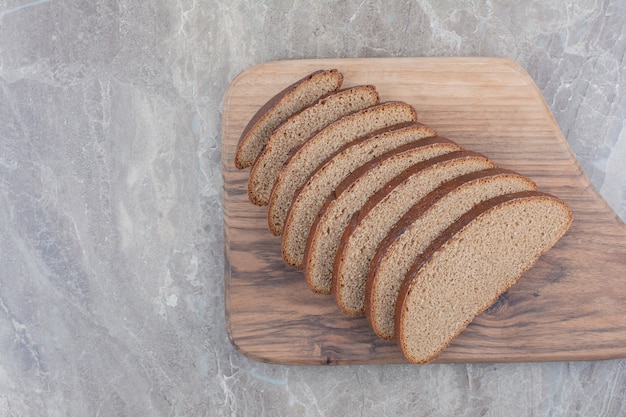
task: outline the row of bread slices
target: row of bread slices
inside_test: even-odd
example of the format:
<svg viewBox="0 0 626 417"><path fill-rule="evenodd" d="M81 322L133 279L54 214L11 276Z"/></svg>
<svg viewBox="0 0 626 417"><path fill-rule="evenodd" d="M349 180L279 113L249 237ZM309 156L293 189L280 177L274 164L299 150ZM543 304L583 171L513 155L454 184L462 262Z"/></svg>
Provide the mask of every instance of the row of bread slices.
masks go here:
<svg viewBox="0 0 626 417"><path fill-rule="evenodd" d="M440 136L431 128L417 122L416 110L405 102L393 101L381 103L374 85L340 89L344 77L335 69L314 72L279 93L258 111L242 134L234 161L239 169L251 167L247 191L251 203L268 206L268 227L274 235L282 235L282 256L287 265L303 269L310 288L317 293L333 294L341 311L351 316L366 315L376 334L385 339L396 339L408 360L417 364L433 360L475 316L489 306L562 237L573 219L567 205L553 196L537 191L534 182L520 174L496 166L490 159Z"/></svg>

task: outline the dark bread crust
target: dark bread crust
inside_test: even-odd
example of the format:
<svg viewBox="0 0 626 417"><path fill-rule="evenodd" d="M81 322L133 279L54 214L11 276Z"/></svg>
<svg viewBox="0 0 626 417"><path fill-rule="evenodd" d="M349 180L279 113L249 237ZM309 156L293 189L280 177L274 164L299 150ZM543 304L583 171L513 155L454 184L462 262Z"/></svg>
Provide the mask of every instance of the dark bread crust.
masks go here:
<svg viewBox="0 0 626 417"><path fill-rule="evenodd" d="M333 194L334 198L338 197L366 172L378 165L383 161L394 155L410 150L417 146L415 142L403 145L399 147L387 152L380 156L372 160L367 164L362 166L347 177L337 186ZM438 143L447 143L457 145L455 142L447 138L439 136L434 136L425 139L419 142L420 147L427 145Z"/></svg>
<svg viewBox="0 0 626 417"><path fill-rule="evenodd" d="M333 274L331 284L331 292L337 300L337 304L342 312L349 315L355 314L343 308L343 305L339 298L339 289L342 283L340 279L343 254L348 244L350 237L353 232L367 216L370 211L398 186L405 182L407 179L421 171L448 161L467 159L482 159L487 163L494 167L497 165L483 154L474 151L464 150L460 150L445 154L423 161L408 168L392 179L382 188L369 198L365 204L360 210L353 214L347 227L343 232L339 246L333 264ZM414 208L410 208L403 218L413 213ZM367 282L369 278L366 282L366 292L367 290Z"/></svg>
<svg viewBox="0 0 626 417"><path fill-rule="evenodd" d="M460 150L432 158L410 167L391 180L380 190L369 199L361 209L352 216L350 223L344 232L339 250L342 251L345 244L352 232L362 221L373 208L381 201L394 189L408 178L428 166L463 157L481 157L488 161L487 157L477 152L465 150ZM412 207L409 212L413 211Z"/></svg>
<svg viewBox="0 0 626 417"><path fill-rule="evenodd" d="M423 137L401 146L405 146L411 143L429 143L431 137L435 137L436 133L433 129L419 122L405 122L378 130L366 136L359 138L352 142L344 145L330 156L311 173L308 178L297 190L294 195L293 201L295 202L302 191L317 174L324 169L327 164L334 158L343 152L353 147L355 148L364 142L371 140L379 140L384 141L386 136L398 133L402 131L421 130L426 130L433 134L431 136ZM285 231L289 230L293 216L293 202L288 212L286 218L285 225L283 229L283 236ZM306 262L306 254L308 245L305 249L305 258L303 264ZM394 149L387 151L391 153Z"/></svg>
<svg viewBox="0 0 626 417"><path fill-rule="evenodd" d="M483 160L486 165L494 167L497 165L484 155L476 152L463 149L461 150L452 152L434 157L421 162L409 167L393 178L382 188L370 197L365 204L360 210L353 214L348 225L344 230L342 235L333 264L333 275L331 285L331 293L334 295L340 310L344 313L350 315L358 315L354 312L350 311L345 308L340 289L343 284L342 271L344 252L348 245L351 234L361 223L367 216L370 211L383 200L397 187L413 176L423 171L450 161L477 160ZM408 210L407 214L411 213L412 209Z"/></svg>
<svg viewBox="0 0 626 417"><path fill-rule="evenodd" d="M431 192L412 207L393 227L379 245L376 254L371 262L367 283L367 294L369 294L374 276L380 264L382 259L386 254L387 250L405 231L415 220L420 217L434 204L443 197L463 183L472 181L481 178L502 174L520 175L514 171L503 168L496 168L488 170L470 173L454 179L444 184ZM368 310L369 296L366 299L366 312ZM355 217L354 222L358 222L361 220Z"/></svg>
<svg viewBox="0 0 626 417"><path fill-rule="evenodd" d="M370 198L359 212L354 215L357 219L358 224L371 211L373 207L377 205L392 190L416 173L427 167L448 161L463 158L481 158L488 162L490 160L484 155L475 151L465 150L461 150L446 154L424 161L409 168L391 180L380 190Z"/></svg>
<svg viewBox="0 0 626 417"><path fill-rule="evenodd" d="M326 199L314 221L307 238L304 254L303 266L306 270L309 265L309 258L312 248L311 248L317 238L317 231L320 227L320 223L331 204L341 196L341 194L348 190L365 174L387 160L395 156L403 153L437 144L443 144L448 145L457 149L462 149L459 145L446 138L438 136L433 136L400 146L385 153L358 168L341 182ZM305 273L308 282L310 273ZM314 287L309 282L309 287L315 291Z"/></svg>
<svg viewBox="0 0 626 417"><path fill-rule="evenodd" d="M365 136L359 138L349 143L345 144L326 159L326 161L316 168L309 177L310 178L323 168L327 162L347 149L353 146L357 146L363 142L378 136L381 136L387 133L394 132L397 130L405 129L417 126L424 128L430 128L417 121L412 121L410 122L404 122L384 128L375 131ZM292 151L290 156L296 153L299 148L305 144L303 142L300 146ZM299 191L304 185L297 190ZM436 132L432 135L435 136Z"/></svg>
<svg viewBox="0 0 626 417"><path fill-rule="evenodd" d="M336 151L314 170L303 185L299 187L294 196L297 196L300 192L307 184L310 178L314 177L329 161L349 148L353 146L357 146L362 143L375 137L382 136L388 133L395 132L396 130L407 129L414 127L429 128L429 127L419 122L403 122L396 125L394 125L375 131L368 135L364 136L344 145ZM297 147L291 150L290 157L294 155L304 144L304 142ZM437 135L433 129L433 136ZM380 139L384 141L384 138Z"/></svg>
<svg viewBox="0 0 626 417"><path fill-rule="evenodd" d="M378 313L372 301L374 286L378 284L377 270L387 255L389 249L404 233L415 221L421 217L434 205L451 192L466 184L482 179L486 179L501 176L507 176L516 177L527 182L530 186L536 190L536 184L531 180L512 170L503 168L494 168L486 170L469 173L451 180L443 184L428 194L411 207L395 224L380 243L374 256L370 263L366 282L365 305L365 314L373 328L378 333L376 325L373 321L373 317Z"/></svg>
<svg viewBox="0 0 626 417"><path fill-rule="evenodd" d="M312 226L311 231L315 230L324 214L330 205L335 200L347 189L366 172L378 165L384 160L392 156L415 148L424 146L424 144L437 143L447 143L454 144L452 140L438 136L425 138L421 141L406 144L387 152L380 156L370 161L356 170L344 179L340 183L326 199L319 212ZM310 233L307 239L305 254L304 265L307 265L307 258L314 235Z"/></svg>
<svg viewBox="0 0 626 417"><path fill-rule="evenodd" d="M467 327L474 317L481 313L497 300L497 297L479 308L476 314L464 322L457 330L453 337L428 357L417 361L413 360L407 356L402 337L403 328L402 313L405 306L406 297L409 295L417 281L418 273L432 258L435 253L443 248L446 243L450 241L481 215L515 201L525 199L548 199L560 201L550 194L538 191L525 191L516 193L507 194L493 198L478 204L451 225L432 242L425 251L419 255L406 275L399 292L394 317L395 338L400 348L409 361L416 363L427 363L433 360ZM499 294L505 293L527 270L523 270L512 280L510 284L502 288ZM563 233L568 229L572 219L572 214L569 210L569 218Z"/></svg>
<svg viewBox="0 0 626 417"><path fill-rule="evenodd" d="M417 113L414 107L404 102L395 100L381 103L350 114L339 119L328 125L304 142L298 148L293 150L284 165L272 191L268 206L268 226L273 235L278 236L282 234L282 230L279 230L272 222L272 217L276 214L275 205L278 198L276 195L282 192L281 188L286 180L282 175L282 171L289 168L297 154L306 147L314 145L315 138L319 135L323 136L328 129L333 129L350 119L354 120L359 118L376 114L376 112L385 110L396 106L404 108L406 110L410 111L412 120L407 123L412 123L417 121ZM370 134L379 134L387 129L385 128L371 132ZM324 165L328 160L327 157L323 162L316 167L314 171ZM360 138L355 138L347 144L342 145L342 147L355 142ZM296 196L296 191L302 187L300 185L294 192L292 199ZM285 221L289 213L285 213ZM282 224L283 230L286 225ZM332 155L337 154L334 151ZM302 183L306 184L306 180ZM310 178L310 174L307 179Z"/></svg>
<svg viewBox="0 0 626 417"><path fill-rule="evenodd" d="M335 91L323 96L319 99L309 106L302 109L292 115L278 126L273 132L279 131L284 125L313 107L324 104L325 101L329 100L334 96L338 97L351 92L366 91L376 98L375 105L379 103L379 95L374 85L360 85ZM265 148L256 159L251 169L248 180L247 191L250 202L256 205L267 205L267 201L260 201L257 197L254 187L253 179L258 175L258 171L261 169L259 165L264 162L264 154L269 151L272 146L274 133L269 138ZM316 131L306 138L300 143L292 147L289 152L284 164L288 163L290 157L295 154L300 147L311 137L318 133ZM322 127L319 131L325 127Z"/></svg>
<svg viewBox="0 0 626 417"><path fill-rule="evenodd" d="M343 81L343 75L336 69L332 69L330 70L318 70L310 74L288 86L274 96L263 105L253 116L243 130L238 142L234 160L236 168L241 169L251 166L251 164L244 164L241 160L241 156L240 155L242 144L247 141L252 130L264 117L267 117L268 112L278 105L286 97L294 92L299 87L317 76L327 72L336 74L339 80L337 89L340 87Z"/></svg>

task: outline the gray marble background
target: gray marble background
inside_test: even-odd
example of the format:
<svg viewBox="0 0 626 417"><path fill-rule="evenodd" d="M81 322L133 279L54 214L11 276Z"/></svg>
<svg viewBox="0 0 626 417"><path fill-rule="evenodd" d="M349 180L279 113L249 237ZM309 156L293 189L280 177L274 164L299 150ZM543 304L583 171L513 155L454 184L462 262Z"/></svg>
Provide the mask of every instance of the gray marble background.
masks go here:
<svg viewBox="0 0 626 417"><path fill-rule="evenodd" d="M298 367L258 364L237 353L228 342L224 320L220 150L221 107L226 88L236 75L250 66L272 60L329 57L448 56L497 56L515 60L533 76L585 172L620 217L626 220L626 28L626 3L621 0L506 0L306 1L299 0L243 1L1 0L0 5L0 416L375 416L398 415L487 416L614 416L626 414L626 360L579 363L553 363L462 365Z"/></svg>

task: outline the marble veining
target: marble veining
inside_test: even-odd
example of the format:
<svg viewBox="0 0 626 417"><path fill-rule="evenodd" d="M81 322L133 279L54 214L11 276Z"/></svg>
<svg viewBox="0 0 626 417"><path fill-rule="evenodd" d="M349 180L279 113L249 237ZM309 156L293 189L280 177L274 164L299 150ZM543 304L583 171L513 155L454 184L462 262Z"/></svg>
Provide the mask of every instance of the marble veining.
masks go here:
<svg viewBox="0 0 626 417"><path fill-rule="evenodd" d="M279 59L411 56L496 56L515 60L532 75L587 176L620 218L626 220L626 81L626 3L618 0L559 0L548 2L489 0L450 1L414 0L391 2L356 0L312 3L299 0L187 0L148 2L116 1L7 0L0 3L0 416L236 416L437 415L478 416L591 415L614 416L626 414L626 360L560 363L389 366L292 367L256 363L236 352L228 341L224 317L220 137L222 99L233 77L252 65Z"/></svg>

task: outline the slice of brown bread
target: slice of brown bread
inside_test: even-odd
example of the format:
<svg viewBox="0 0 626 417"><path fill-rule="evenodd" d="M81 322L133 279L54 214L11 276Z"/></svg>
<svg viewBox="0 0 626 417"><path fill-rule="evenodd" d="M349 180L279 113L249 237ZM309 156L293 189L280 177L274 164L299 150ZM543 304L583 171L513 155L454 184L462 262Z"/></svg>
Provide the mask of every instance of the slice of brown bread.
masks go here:
<svg viewBox="0 0 626 417"><path fill-rule="evenodd" d="M503 194L536 190L536 186L530 179L508 170L496 168L464 175L447 182L416 202L388 232L384 240L378 245L376 253L368 267L368 275L366 279L365 304L365 312L372 327L378 336L385 339L391 339L394 335L394 316L396 300L400 286L414 259L442 232L476 204Z"/></svg>
<svg viewBox="0 0 626 417"><path fill-rule="evenodd" d="M374 86L359 86L339 91L324 97L315 103L292 116L280 125L271 135L268 140L267 145L254 164L249 175L248 186L248 198L254 205L267 205L269 200L272 189L278 177L280 170L288 159L290 152L298 147L311 136L329 124L342 117L352 113L377 104L380 98Z"/></svg>
<svg viewBox="0 0 626 417"><path fill-rule="evenodd" d="M327 198L339 184L344 179L356 169L388 151L408 143L417 142L422 146L431 146L442 141L435 136L435 130L419 123L410 123L396 128L386 129L381 133L366 137L353 142L343 148L316 170L307 181L296 193L286 219L283 233L282 244L286 247L290 248L298 267L301 267L308 234L315 218Z"/></svg>
<svg viewBox="0 0 626 417"><path fill-rule="evenodd" d="M399 174L368 200L361 210L354 214L351 221L344 231L335 259L332 280L332 292L341 311L349 316L361 316L364 312L366 279L368 275L369 265L379 244L398 220L415 204L423 197L443 183L463 175L496 167L495 163L483 155L470 151L459 151L440 156L413 166Z"/></svg>
<svg viewBox="0 0 626 417"><path fill-rule="evenodd" d="M395 101L380 104L343 117L327 126L309 139L292 155L280 171L279 176L273 189L268 206L268 225L273 235L281 235L286 217L295 193L306 181L312 172L344 145L378 130L401 123L418 121L415 109L407 103ZM288 253L286 260L288 265L293 265Z"/></svg>
<svg viewBox="0 0 626 417"><path fill-rule="evenodd" d="M337 186L335 190L327 199L310 229L305 250L304 263L305 277L310 288L317 293L330 294L334 259L344 230L347 226L353 214L359 210L371 196L384 186L387 182L407 168L423 161L445 154L461 150L460 146L444 138L439 138L440 142L428 147L420 146L419 142L407 144L384 154L356 170Z"/></svg>
<svg viewBox="0 0 626 417"><path fill-rule="evenodd" d="M478 204L443 232L417 259L407 274L400 289L395 312L395 329L398 343L405 357L412 363L426 363L436 358L445 348L477 315L488 307L520 278L522 274L534 265L542 254L549 250L566 232L572 221L572 214L567 204L553 196L535 191L530 191L499 196Z"/></svg>
<svg viewBox="0 0 626 417"><path fill-rule="evenodd" d="M284 89L263 105L251 119L243 131L238 144L235 155L235 166L240 169L252 166L257 157L263 149L269 137L274 130L291 115L307 107L322 97L340 88L343 81L343 75L336 69L315 71Z"/></svg>

